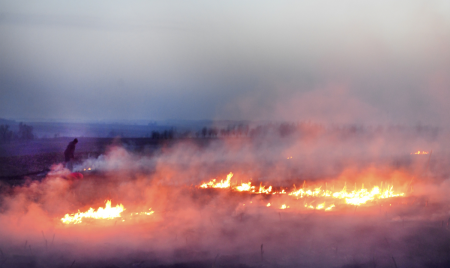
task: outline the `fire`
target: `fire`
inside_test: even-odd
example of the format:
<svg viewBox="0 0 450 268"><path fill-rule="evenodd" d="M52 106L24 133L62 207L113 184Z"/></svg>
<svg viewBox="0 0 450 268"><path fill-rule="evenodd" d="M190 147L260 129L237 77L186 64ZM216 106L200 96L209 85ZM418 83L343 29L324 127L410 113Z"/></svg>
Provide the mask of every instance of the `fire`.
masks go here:
<svg viewBox="0 0 450 268"><path fill-rule="evenodd" d="M122 204L118 204L114 207L111 206L111 200L106 200L105 208L99 207L96 211L92 208L85 212L80 212L72 214L67 214L60 220L65 224L78 224L83 222L83 218L100 219L110 219L121 218L122 222L126 219L122 216L122 212L126 210ZM138 212L130 213L130 217L138 215L151 215L155 212L150 208L148 212Z"/></svg>
<svg viewBox="0 0 450 268"><path fill-rule="evenodd" d="M107 200L106 203L105 208L99 207L96 211L92 208L85 212L80 212L73 214L67 214L60 220L65 224L71 224L69 223L77 224L82 222L83 218L104 219L112 219L121 217L121 214L125 209L122 204L111 207L111 200Z"/></svg>
<svg viewBox="0 0 450 268"><path fill-rule="evenodd" d="M151 215L155 212L150 209L152 208L148 209L151 211L149 212L143 212L137 213L139 212L133 213L131 213L130 216L137 215Z"/></svg>
<svg viewBox="0 0 450 268"><path fill-rule="evenodd" d="M216 182L216 180L214 179L207 183L203 183L203 184L199 186L202 188L228 188L232 185L230 183L232 176L233 178L233 173L230 172L227 176L225 183L222 179L221 182Z"/></svg>
<svg viewBox="0 0 450 268"><path fill-rule="evenodd" d="M272 186L270 186L266 189L261 183L259 190L259 193L262 194L270 194L272 190Z"/></svg>
<svg viewBox="0 0 450 268"><path fill-rule="evenodd" d="M328 193L328 191L326 191L322 193L321 188L322 187L316 188L315 187L314 191L310 190L306 190L302 189L296 190L295 189L287 195L291 195L302 198L306 196L310 197L325 196L329 196Z"/></svg>
<svg viewBox="0 0 450 268"><path fill-rule="evenodd" d="M233 174L229 173L225 182L215 183L215 179L207 183L203 183L199 188L229 188L235 191L252 193L257 194L287 195L295 197L296 199L303 198L329 198L343 200L346 204L359 206L370 201L395 197L400 197L404 196L404 193L395 193L392 185L386 185L384 188L382 183L381 187L377 186L373 186L371 190L366 188L362 185L361 189L357 190L355 185L355 190L351 191L347 191L346 184L341 191L333 191L325 189L322 189L322 186L310 189L307 189L304 184L302 188L298 189L297 190L294 184L294 189L287 191L283 189L279 191L273 191L273 186L264 186L260 184L259 189L251 185L251 182L245 183L241 183L241 185L232 187L230 181ZM329 211L336 206L333 204L327 207L323 203L316 206L306 206L307 208L311 208L319 210L324 210Z"/></svg>
<svg viewBox="0 0 450 268"><path fill-rule="evenodd" d="M371 201L375 199L383 199L387 198L394 197L404 196L404 193L394 194L393 187L388 185L386 189L381 191L378 186L374 186L370 192L363 188L357 191L355 190L349 193L346 190L346 185L343 190L339 192L333 193L333 198L345 199L346 204L359 205L364 204L368 201Z"/></svg>
<svg viewBox="0 0 450 268"><path fill-rule="evenodd" d="M251 186L251 182L247 182L249 183L242 183L241 186L237 186L235 189L238 191L248 191L255 192L255 186Z"/></svg>
<svg viewBox="0 0 450 268"><path fill-rule="evenodd" d="M308 209L321 210L329 211L335 207L335 206L336 205L332 204L327 207L326 208L326 203L324 202L320 204L319 204L316 206L315 206L311 204L315 202L314 201L309 204L311 205L309 205L305 203L305 207Z"/></svg>
<svg viewBox="0 0 450 268"><path fill-rule="evenodd" d="M418 151L410 154L418 155L425 154L429 154L429 152L423 151Z"/></svg>
<svg viewBox="0 0 450 268"><path fill-rule="evenodd" d="M319 210L324 208L325 207L325 203L321 203L323 204L320 204L315 208Z"/></svg>

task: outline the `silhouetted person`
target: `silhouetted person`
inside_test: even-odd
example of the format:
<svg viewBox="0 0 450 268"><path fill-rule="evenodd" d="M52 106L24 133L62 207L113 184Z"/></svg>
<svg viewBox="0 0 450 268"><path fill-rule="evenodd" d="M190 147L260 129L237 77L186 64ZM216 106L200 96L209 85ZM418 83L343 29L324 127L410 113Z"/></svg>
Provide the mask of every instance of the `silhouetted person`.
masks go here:
<svg viewBox="0 0 450 268"><path fill-rule="evenodd" d="M75 145L79 142L78 141L75 137L75 139L69 143L65 151L64 150L65 161L65 165L68 169L72 170L72 166L71 159L75 159L74 158Z"/></svg>

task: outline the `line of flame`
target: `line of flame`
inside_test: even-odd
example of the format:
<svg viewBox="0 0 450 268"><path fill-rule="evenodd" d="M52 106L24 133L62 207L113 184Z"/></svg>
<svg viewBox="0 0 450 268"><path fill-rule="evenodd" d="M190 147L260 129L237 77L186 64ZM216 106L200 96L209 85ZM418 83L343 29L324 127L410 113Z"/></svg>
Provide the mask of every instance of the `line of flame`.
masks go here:
<svg viewBox="0 0 450 268"><path fill-rule="evenodd" d="M105 208L99 207L96 211L92 208L85 212L80 212L73 214L67 214L60 220L65 224L71 224L69 223L77 224L82 222L83 218L104 219L112 219L121 217L121 214L125 209L122 204L119 204L114 207L111 207L111 200L106 200Z"/></svg>
<svg viewBox="0 0 450 268"><path fill-rule="evenodd" d="M337 192L333 192L329 190L322 190L321 187L313 189L315 190L300 188L302 189L294 189L288 193L283 189L280 191L276 191L272 192L272 186L266 187L261 184L258 191L255 186L251 186L251 182L245 183L241 183L241 185L231 187L231 180L233 173L229 173L225 182L215 183L215 179L210 181L211 182L201 184L199 188L230 188L235 191L255 193L256 194L286 194L297 198L312 197L329 197L337 199L344 199L347 204L356 205L360 205L376 199L381 199L404 196L404 193L394 193L393 186L387 185L383 190L378 186L374 186L370 191L363 187L359 190L355 190L348 193L345 185L342 190ZM327 210L332 208L325 208L324 204L322 208L319 204L315 209L323 209Z"/></svg>

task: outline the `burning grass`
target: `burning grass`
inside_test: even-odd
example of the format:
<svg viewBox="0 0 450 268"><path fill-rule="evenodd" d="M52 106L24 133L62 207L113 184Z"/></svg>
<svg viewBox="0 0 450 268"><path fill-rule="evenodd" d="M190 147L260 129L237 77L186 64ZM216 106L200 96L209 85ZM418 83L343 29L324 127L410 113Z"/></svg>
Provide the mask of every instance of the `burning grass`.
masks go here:
<svg viewBox="0 0 450 268"><path fill-rule="evenodd" d="M346 204L359 206L368 202L380 199L385 199L404 196L404 193L394 193L392 185L386 184L383 187L383 182L381 182L380 186L374 186L371 190L364 187L364 183L360 189L358 190L355 183L355 188L352 192L347 190L347 186L346 183L341 191L334 191L334 185L332 190L322 189L323 185L318 187L309 189L305 188L306 180L303 184L303 187L297 190L294 184L292 189L284 190L286 189L281 189L278 191L272 191L273 186L262 186L262 182L258 188L251 185L251 182L243 183L233 186L231 184L231 180L233 176L233 173L229 173L225 181L218 182L214 179L207 183L203 183L198 187L203 189L212 188L225 189L229 188L231 190L241 192L247 192L253 194L290 195L296 198L296 199L309 197L316 198L328 198L344 200ZM324 202L316 207L305 204L305 207L309 208L330 210L336 205L332 204L326 208Z"/></svg>
<svg viewBox="0 0 450 268"><path fill-rule="evenodd" d="M29 181L23 185L9 188L2 194L0 220L3 227L0 232L3 267L35 266L40 267L114 266L121 267L159 267L175 265L182 267L261 267L395 267L413 267L430 266L443 267L450 262L445 250L448 245L449 203L446 192L450 189L448 180L424 180L424 169L396 167L383 163L372 166L347 166L334 172L324 172L320 178L307 176L303 173L291 174L302 164L300 156L257 161L248 157L248 166L234 164L217 156L218 147L199 150L182 144L153 157L147 157L131 153L122 148L112 148L105 156L87 160L75 168L85 176L74 176L61 166L55 168L41 181ZM223 156L243 160L237 156L249 153L241 152ZM424 158L406 152L407 157ZM429 169L429 161L421 165Z"/></svg>
<svg viewBox="0 0 450 268"><path fill-rule="evenodd" d="M85 212L80 212L71 214L67 214L60 220L65 224L78 224L82 223L83 219L120 219L121 221L125 221L125 217L121 214L126 210L122 204L118 204L114 207L111 207L111 200L106 200L105 208L99 207L96 211L92 208ZM151 215L155 212L150 208L148 212L136 212L128 213L127 216L131 217L141 215Z"/></svg>

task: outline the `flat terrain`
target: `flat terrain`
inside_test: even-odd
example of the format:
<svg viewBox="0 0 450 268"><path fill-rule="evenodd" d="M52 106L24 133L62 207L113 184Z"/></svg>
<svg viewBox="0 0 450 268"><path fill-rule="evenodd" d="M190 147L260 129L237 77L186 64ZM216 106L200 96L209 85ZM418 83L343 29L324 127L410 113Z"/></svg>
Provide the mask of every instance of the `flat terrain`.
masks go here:
<svg viewBox="0 0 450 268"><path fill-rule="evenodd" d="M56 138L54 139L40 139L27 142L17 142L5 144L0 144L0 179L4 181L13 182L13 181L22 180L27 176L33 179L44 175L53 164L64 162L64 151L68 143L74 139L70 138ZM96 157L105 153L110 146L117 145L121 145L133 151L150 154L155 150L165 144L172 143L172 141L162 140L156 140L148 138L127 138L123 139L111 138L79 138L79 142L76 147L75 154L76 159L75 162L80 162L90 157Z"/></svg>
<svg viewBox="0 0 450 268"><path fill-rule="evenodd" d="M0 223L0 267L238 267L450 267L449 200L449 153L435 149L433 153L414 155L416 146L394 147L399 141L391 139L381 149L378 141L326 137L322 140L304 139L292 142L288 139L216 139L212 138L161 140L145 138L80 138L75 153L78 162L107 154L94 161L93 171L82 172L84 179L67 176L66 169L43 180L50 166L63 161L63 151L72 138L40 139L25 143L1 144ZM276 191L301 188L344 191L349 194L360 189L381 185L405 196L383 197L360 206L344 203L344 197L320 196L295 197L288 194L264 194L238 192L231 189L201 189L197 186L212 179L223 180L231 171L234 175L232 185L250 182L257 187L272 185ZM105 206L105 200L112 200L113 205L123 204L126 212L112 220L87 219L80 224L63 225L61 218L65 215Z"/></svg>

